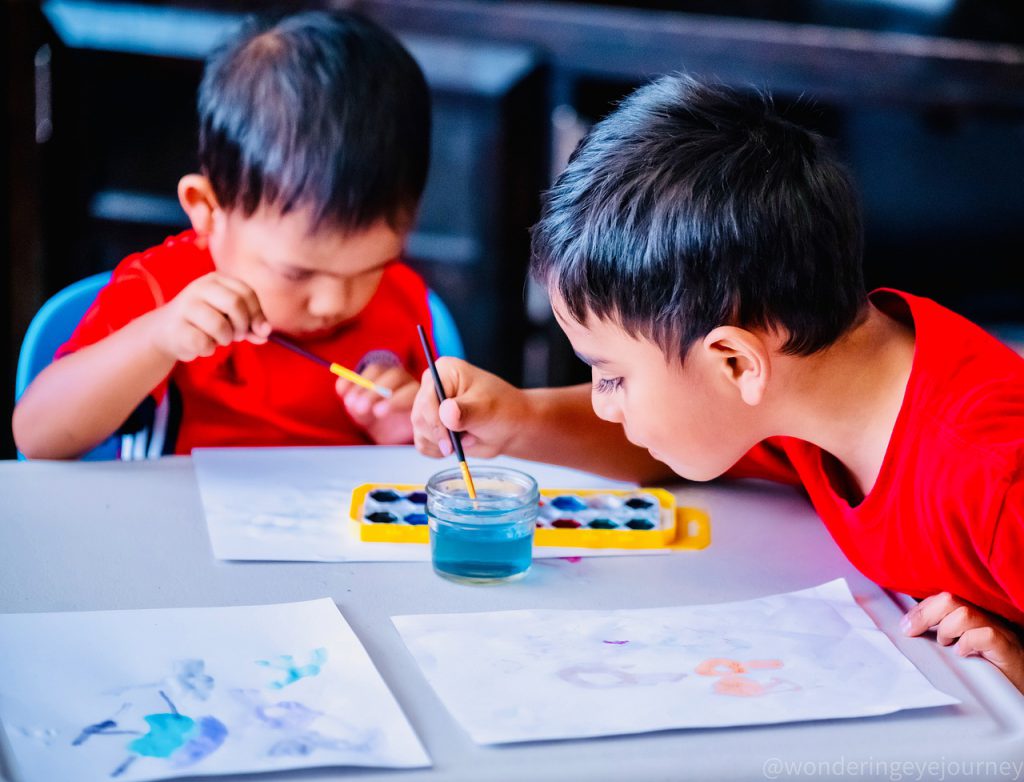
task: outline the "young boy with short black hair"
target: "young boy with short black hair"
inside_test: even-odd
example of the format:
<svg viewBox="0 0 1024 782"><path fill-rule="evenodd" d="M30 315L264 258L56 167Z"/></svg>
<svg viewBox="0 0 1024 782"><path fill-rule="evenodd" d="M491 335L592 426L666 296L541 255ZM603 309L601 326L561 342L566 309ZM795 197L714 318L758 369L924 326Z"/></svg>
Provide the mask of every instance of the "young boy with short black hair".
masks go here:
<svg viewBox="0 0 1024 782"><path fill-rule="evenodd" d="M358 15L317 11L301 13L274 21L251 21L209 57L199 93L199 172L182 177L177 193L193 229L122 261L55 361L36 378L15 409L13 424L17 446L29 457L65 458L78 456L117 431L147 397L159 402L169 392L180 405L174 451L187 454L195 446L396 443L411 442L410 408L424 363L414 325L431 322L423 280L398 261L417 212L429 164L430 100L423 74L411 56L392 35ZM353 368L394 392L388 401L332 377L322 368L266 340L272 330L287 335L315 354Z"/></svg>
<svg viewBox="0 0 1024 782"><path fill-rule="evenodd" d="M412 410L418 448L434 456L450 451L442 424L460 432L470 455L506 453L647 481L665 476L664 465L688 479L707 480L722 475L763 477L802 486L842 550L863 573L881 585L923 599L904 619L904 631L915 636L935 627L939 642L989 659L1024 691L1024 360L976 326L932 301L892 290L864 291L861 267L861 225L852 183L820 137L784 119L764 97L700 84L685 77L666 77L638 90L590 132L549 194L534 236L534 275L548 287L555 316L581 358L593 368L593 386L521 391L462 361L438 361L449 399L439 407L427 379Z"/></svg>

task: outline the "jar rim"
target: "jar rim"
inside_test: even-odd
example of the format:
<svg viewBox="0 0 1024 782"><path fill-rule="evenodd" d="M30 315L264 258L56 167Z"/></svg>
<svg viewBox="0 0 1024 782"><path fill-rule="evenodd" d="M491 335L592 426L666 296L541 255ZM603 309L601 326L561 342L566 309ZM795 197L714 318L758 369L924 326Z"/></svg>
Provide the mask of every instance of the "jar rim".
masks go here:
<svg viewBox="0 0 1024 782"><path fill-rule="evenodd" d="M482 483L490 479L506 479L517 486L520 491L496 497L479 497L470 501L466 494L442 490L441 485L449 481L457 480L459 485L465 490L461 468L449 468L440 471L431 476L426 485L427 494L436 500L464 502L468 501L485 508L491 505L504 504L512 500L521 500L525 505L539 500L539 489L536 479L523 471L512 468L493 466L476 466L471 471L475 483Z"/></svg>

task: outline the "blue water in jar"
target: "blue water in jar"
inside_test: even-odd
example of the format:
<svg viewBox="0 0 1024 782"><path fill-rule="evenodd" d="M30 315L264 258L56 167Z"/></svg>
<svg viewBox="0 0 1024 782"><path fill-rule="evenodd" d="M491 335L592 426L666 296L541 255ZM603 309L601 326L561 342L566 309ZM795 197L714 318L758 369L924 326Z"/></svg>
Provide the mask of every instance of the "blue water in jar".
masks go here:
<svg viewBox="0 0 1024 782"><path fill-rule="evenodd" d="M538 510L536 483L526 474L500 468L481 468L473 472L478 499L470 500L461 482L461 474L450 475L451 471L440 473L428 483L428 511L433 568L438 574L453 580L474 583L484 583L514 580L525 576L531 564L534 527ZM430 486L441 475L441 480Z"/></svg>

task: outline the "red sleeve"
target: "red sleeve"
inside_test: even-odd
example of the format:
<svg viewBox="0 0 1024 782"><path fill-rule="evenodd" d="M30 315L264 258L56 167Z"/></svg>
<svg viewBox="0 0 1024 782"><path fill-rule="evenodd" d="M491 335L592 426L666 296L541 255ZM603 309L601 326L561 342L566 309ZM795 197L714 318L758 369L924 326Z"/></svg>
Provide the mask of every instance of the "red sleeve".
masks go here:
<svg viewBox="0 0 1024 782"><path fill-rule="evenodd" d="M1009 599L1020 612L1024 615L1024 472L1021 472L1011 484L1005 495L1001 510L996 523L988 565L993 577L1005 591Z"/></svg>
<svg viewBox="0 0 1024 782"><path fill-rule="evenodd" d="M103 288L67 341L57 350L56 359L97 342L123 327L136 318L156 308L156 302L152 288L144 276L132 270L125 273L116 272L109 283Z"/></svg>
<svg viewBox="0 0 1024 782"><path fill-rule="evenodd" d="M130 256L115 269L110 282L102 289L69 338L56 352L55 360L96 343L123 327L135 319L157 308L164 300L163 294L149 273L137 264L137 256ZM158 403L166 391L166 379L149 393Z"/></svg>
<svg viewBox="0 0 1024 782"><path fill-rule="evenodd" d="M769 438L756 445L725 473L726 478L759 478L792 485L801 485L801 481L781 442L781 438Z"/></svg>

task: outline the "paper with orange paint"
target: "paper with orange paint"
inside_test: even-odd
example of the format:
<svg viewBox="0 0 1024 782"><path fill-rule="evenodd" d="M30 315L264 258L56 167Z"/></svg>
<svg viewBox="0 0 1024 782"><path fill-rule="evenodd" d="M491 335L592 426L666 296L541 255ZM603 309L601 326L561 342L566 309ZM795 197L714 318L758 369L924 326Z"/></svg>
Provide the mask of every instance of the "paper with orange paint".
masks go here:
<svg viewBox="0 0 1024 782"><path fill-rule="evenodd" d="M700 728L874 716L906 709L952 705L958 700L934 688L858 606L842 578L814 588L739 602L700 606L604 611L537 610L393 617L393 621L425 675L451 713L477 743L492 744L638 733L677 728Z"/></svg>

